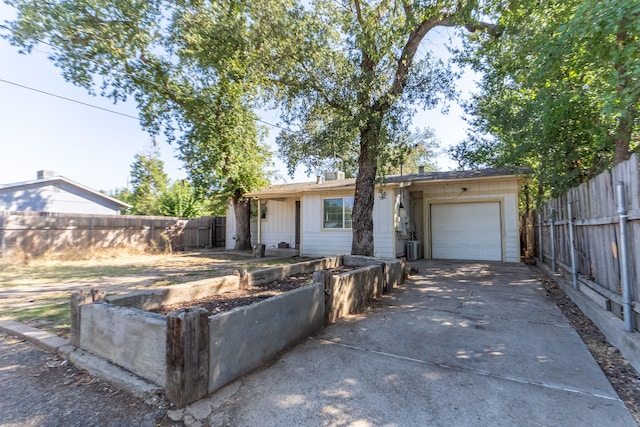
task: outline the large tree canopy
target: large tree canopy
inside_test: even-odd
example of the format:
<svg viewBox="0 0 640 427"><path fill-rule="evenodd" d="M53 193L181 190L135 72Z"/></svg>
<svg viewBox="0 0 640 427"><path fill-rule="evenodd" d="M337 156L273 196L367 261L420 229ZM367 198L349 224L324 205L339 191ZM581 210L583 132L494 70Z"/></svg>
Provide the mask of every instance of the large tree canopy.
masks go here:
<svg viewBox="0 0 640 427"><path fill-rule="evenodd" d="M42 39L53 46L52 58L68 80L92 90L95 76L101 76L101 93L118 101L131 94L139 104L144 125L157 134L163 127L171 138L177 134L181 154L194 181L206 189L213 188L235 200L237 218L248 212L248 204L241 204L240 194L259 184L265 155L259 144L252 108L257 86L265 90L261 94L278 102L288 129L277 138L290 169L301 163L312 169L335 167L352 168L357 177L353 213L352 254L374 255L373 212L375 183L390 162L402 151L409 132L407 124L417 106L429 108L454 95L452 69L432 55L423 40L436 27L452 27L498 35L496 27L479 19L496 20L490 2L447 0L416 1L386 0L366 2L359 0L272 1L166 1L64 0L41 2L10 0L19 12L13 42L28 49ZM239 242L248 241L248 214L237 223L247 225L247 235L239 235Z"/></svg>
<svg viewBox="0 0 640 427"><path fill-rule="evenodd" d="M433 107L443 98L453 95L453 73L447 65L433 56L422 42L429 32L440 26L465 28L470 31L485 30L496 35L494 26L480 22L479 18L487 15L477 1L350 1L314 0L307 7L291 5L276 16L268 9L262 14L258 9L253 16L260 44L261 55L267 68L262 72L277 99L281 100L284 121L291 129L280 134L278 141L291 170L302 163L311 171L331 167L353 167L357 176L352 221L353 227L352 254L374 255L373 210L376 178L380 175L382 164L388 164L403 142L401 135L407 131L406 124L416 106Z"/></svg>
<svg viewBox="0 0 640 427"><path fill-rule="evenodd" d="M543 2L514 1L501 16L500 24L504 30L502 36L497 40L478 34L469 39L467 58L483 75L480 94L467 107L475 133L454 150L454 155L462 165L475 166L527 165L533 169L538 184L535 196L539 202L548 196L560 194L569 187L576 185L615 163L628 159L632 150L637 150L638 120L640 109L640 24L640 3L621 0L551 0Z"/></svg>
<svg viewBox="0 0 640 427"><path fill-rule="evenodd" d="M176 142L190 177L201 196L214 196L233 201L238 227L237 250L250 248L249 219L249 203L242 197L245 192L257 189L266 182L264 169L269 160L269 151L261 142L261 133L253 111L257 85L250 79L246 3L229 0L223 2L82 0L33 1L9 0L8 4L18 9L17 19L10 25L13 31L10 41L28 52L38 43L43 42L51 46L50 58L61 70L66 80L118 102L132 96L138 104L142 126L154 134L164 131L169 139Z"/></svg>

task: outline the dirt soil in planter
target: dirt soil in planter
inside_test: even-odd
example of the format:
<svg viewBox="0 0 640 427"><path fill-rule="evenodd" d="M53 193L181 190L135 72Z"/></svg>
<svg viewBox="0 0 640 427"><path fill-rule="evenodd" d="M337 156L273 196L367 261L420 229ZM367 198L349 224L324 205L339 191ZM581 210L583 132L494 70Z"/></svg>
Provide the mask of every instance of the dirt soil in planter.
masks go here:
<svg viewBox="0 0 640 427"><path fill-rule="evenodd" d="M209 316L232 310L237 307L246 306L284 293L312 283L313 273L308 273L290 276L285 279L271 282L259 285L251 286L246 289L240 289L200 299L174 304L163 306L157 309L149 310L153 312L166 315L170 312L179 310L183 308L204 308L209 312ZM334 274L338 274L358 268L359 267L346 267L343 266L328 270Z"/></svg>

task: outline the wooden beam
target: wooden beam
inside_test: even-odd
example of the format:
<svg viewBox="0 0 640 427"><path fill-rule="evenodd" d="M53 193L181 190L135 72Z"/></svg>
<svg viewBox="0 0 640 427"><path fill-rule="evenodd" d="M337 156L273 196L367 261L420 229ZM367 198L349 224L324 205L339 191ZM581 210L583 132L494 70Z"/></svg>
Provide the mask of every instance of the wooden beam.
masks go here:
<svg viewBox="0 0 640 427"><path fill-rule="evenodd" d="M209 374L209 329L208 312L201 308L190 308L172 312L167 315L166 376L166 388L165 393L168 399L180 408L203 398L208 394Z"/></svg>

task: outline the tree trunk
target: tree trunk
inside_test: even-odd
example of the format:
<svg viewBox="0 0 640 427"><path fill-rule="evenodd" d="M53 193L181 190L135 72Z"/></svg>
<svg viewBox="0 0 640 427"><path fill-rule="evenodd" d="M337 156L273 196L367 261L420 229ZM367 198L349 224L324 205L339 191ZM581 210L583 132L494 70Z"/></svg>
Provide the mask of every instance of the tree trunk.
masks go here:
<svg viewBox="0 0 640 427"><path fill-rule="evenodd" d="M614 165L629 159L631 155L630 146L630 142L633 132L634 114L635 108L627 108L623 115L619 119L615 140L615 144Z"/></svg>
<svg viewBox="0 0 640 427"><path fill-rule="evenodd" d="M234 250L251 250L250 217L250 200L241 196L232 198L232 203L234 211L236 223L236 240Z"/></svg>
<svg viewBox="0 0 640 427"><path fill-rule="evenodd" d="M640 101L640 94L636 93L631 100L626 100L625 91L634 88L637 83L632 79L632 74L627 68L623 60L614 64L619 82L616 89L619 102L626 106L620 115L616 132L615 141L614 166L615 165L629 159L631 155L630 148L630 142L633 132L634 123L637 113L637 106ZM617 51L620 53L627 49L632 42L633 39L631 34L627 29L630 23L627 17L623 16L618 23L618 31L616 35Z"/></svg>
<svg viewBox="0 0 640 427"><path fill-rule="evenodd" d="M373 219L373 211L375 195L375 181L377 170L376 148L379 142L381 119L377 115L368 119L369 123L361 133L360 140L360 152L358 166L358 174L356 181L354 204L352 215L352 230L353 234L351 255L374 256Z"/></svg>

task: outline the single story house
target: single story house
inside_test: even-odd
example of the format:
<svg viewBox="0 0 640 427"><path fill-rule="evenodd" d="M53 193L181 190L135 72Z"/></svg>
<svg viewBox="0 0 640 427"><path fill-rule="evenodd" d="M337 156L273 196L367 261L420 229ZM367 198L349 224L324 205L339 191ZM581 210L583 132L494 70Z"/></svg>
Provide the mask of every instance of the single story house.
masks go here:
<svg viewBox="0 0 640 427"><path fill-rule="evenodd" d="M375 256L438 259L480 260L520 262L519 214L518 209L519 193L525 177L523 170L511 168L498 168L472 171L432 172L387 177L384 183L378 186L373 211ZM298 249L301 256L326 256L350 253L352 240L351 215L355 190L355 179L345 179L341 172L327 173L326 179L308 183L275 185L247 194L260 209L255 209L252 218L252 243L265 244L268 249L283 243ZM233 249L235 229L235 217L231 211L227 217L227 248Z"/></svg>
<svg viewBox="0 0 640 427"><path fill-rule="evenodd" d="M37 172L37 179L28 181L4 185L0 184L0 210L11 211L52 212L65 213L118 215L122 209L130 208L131 205L104 194L49 171L42 170Z"/></svg>

